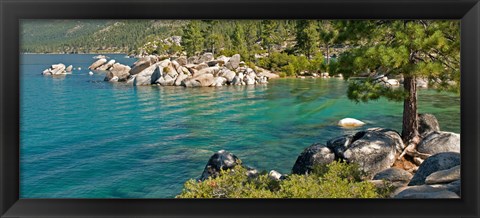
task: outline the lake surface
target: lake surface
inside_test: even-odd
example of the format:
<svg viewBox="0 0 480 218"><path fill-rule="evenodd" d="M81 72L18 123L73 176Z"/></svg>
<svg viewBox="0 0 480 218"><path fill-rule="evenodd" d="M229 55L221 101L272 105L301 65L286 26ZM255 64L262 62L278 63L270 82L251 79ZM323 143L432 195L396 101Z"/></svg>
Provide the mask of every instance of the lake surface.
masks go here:
<svg viewBox="0 0 480 218"><path fill-rule="evenodd" d="M133 87L128 85L103 82L104 74L88 75L88 67L94 60L92 55L40 55L26 54L21 56L21 135L20 194L22 198L169 198L179 194L185 181L199 176L213 152L223 149L233 152L248 165L261 170L276 170L282 173L289 173L297 157L305 147L317 142L323 143L334 137L372 127L392 128L401 131L402 104L383 100L356 104L346 98L346 82L338 79L283 79L271 80L268 85L191 88L175 87ZM460 99L458 95L421 89L419 96L419 113L433 113L438 119L442 130L460 133ZM42 76L41 71L58 62L82 68L65 77ZM367 122L365 127L354 129L344 129L335 125L339 120L346 117L354 118ZM127 59L122 55L107 55L124 64L132 64L136 59Z"/></svg>

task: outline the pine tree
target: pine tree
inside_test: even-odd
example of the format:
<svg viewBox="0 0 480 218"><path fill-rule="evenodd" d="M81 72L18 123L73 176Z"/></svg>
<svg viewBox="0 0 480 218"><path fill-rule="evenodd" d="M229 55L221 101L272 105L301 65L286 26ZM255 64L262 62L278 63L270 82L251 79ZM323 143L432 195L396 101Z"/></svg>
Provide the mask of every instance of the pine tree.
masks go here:
<svg viewBox="0 0 480 218"><path fill-rule="evenodd" d="M245 21L241 21L244 23L245 37L246 44L248 55L249 56L244 59L250 60L254 60L254 56L260 49L260 45L257 44L258 41L260 37L259 32L261 22L256 20L249 20Z"/></svg>
<svg viewBox="0 0 480 218"><path fill-rule="evenodd" d="M192 20L189 24L185 26L181 44L184 49L187 53L189 55L195 55L203 49L204 39L201 30L201 21L196 20Z"/></svg>
<svg viewBox="0 0 480 218"><path fill-rule="evenodd" d="M344 22L338 27L346 34L351 34L350 36L341 34L340 38L353 44L355 48L341 55L339 59L339 71L349 77L361 75L370 72L369 77L350 83L348 90L348 97L356 101L367 101L385 97L390 100L403 101L404 106L403 113L402 137L405 143L415 146L419 142L417 104L417 87L416 82L418 78L428 79L429 85L440 90L448 90L458 92L460 83L460 37L458 21L432 21L418 20L416 21L352 21ZM404 76L403 89L392 88L380 79L384 76L392 78Z"/></svg>
<svg viewBox="0 0 480 218"><path fill-rule="evenodd" d="M247 45L244 28L244 24L240 23L241 22L236 22L234 31L231 37L233 45L234 45L235 49L236 52L240 54L242 58L247 59L249 55L249 53L247 49Z"/></svg>
<svg viewBox="0 0 480 218"><path fill-rule="evenodd" d="M320 20L322 21L319 21L319 28L318 33L319 31L320 46L322 47L323 46L325 50L326 60L327 67L330 63L330 49L337 39L338 35L338 31L334 26L335 21L324 20Z"/></svg>
<svg viewBox="0 0 480 218"><path fill-rule="evenodd" d="M277 25L277 22L274 20L262 20L261 25L261 35L262 45L267 49L268 53L271 53L273 45L274 45L274 40L273 35L275 34L275 30Z"/></svg>
<svg viewBox="0 0 480 218"><path fill-rule="evenodd" d="M223 36L218 30L218 29L221 25L219 20L205 20L207 21L202 21L208 25L205 29L204 33L203 33L205 41L205 48L209 50L214 54L215 54L216 49L220 49L219 48L224 46L224 40Z"/></svg>
<svg viewBox="0 0 480 218"><path fill-rule="evenodd" d="M298 22L297 20L296 31L296 47L300 53L304 54L306 57L310 59L318 49L319 35L317 30L318 26L317 25L317 21L311 20L299 20Z"/></svg>

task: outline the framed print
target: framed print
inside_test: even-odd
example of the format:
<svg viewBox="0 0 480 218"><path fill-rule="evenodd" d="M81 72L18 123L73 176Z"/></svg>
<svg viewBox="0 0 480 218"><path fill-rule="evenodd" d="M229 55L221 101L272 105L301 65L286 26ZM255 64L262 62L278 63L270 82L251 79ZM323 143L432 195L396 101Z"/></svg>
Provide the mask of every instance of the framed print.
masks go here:
<svg viewBox="0 0 480 218"><path fill-rule="evenodd" d="M8 217L212 217L291 217L478 217L478 162L479 6L478 1L311 1L108 1L5 1L1 1L1 170L1 217Z"/></svg>

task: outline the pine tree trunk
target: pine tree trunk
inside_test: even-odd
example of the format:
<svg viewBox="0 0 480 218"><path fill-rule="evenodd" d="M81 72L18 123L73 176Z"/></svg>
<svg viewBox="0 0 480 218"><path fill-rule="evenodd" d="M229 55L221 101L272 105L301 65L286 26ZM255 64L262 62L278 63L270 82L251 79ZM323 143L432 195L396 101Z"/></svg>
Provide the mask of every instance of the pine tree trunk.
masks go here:
<svg viewBox="0 0 480 218"><path fill-rule="evenodd" d="M402 138L406 144L407 143L411 142L415 137L419 135L418 128L417 99L416 78L411 76L406 76L404 79L404 88L408 93L404 101L403 119L402 132Z"/></svg>
<svg viewBox="0 0 480 218"><path fill-rule="evenodd" d="M329 50L329 46L327 43L326 47L326 51L327 61L326 59L327 66L330 62L330 57Z"/></svg>

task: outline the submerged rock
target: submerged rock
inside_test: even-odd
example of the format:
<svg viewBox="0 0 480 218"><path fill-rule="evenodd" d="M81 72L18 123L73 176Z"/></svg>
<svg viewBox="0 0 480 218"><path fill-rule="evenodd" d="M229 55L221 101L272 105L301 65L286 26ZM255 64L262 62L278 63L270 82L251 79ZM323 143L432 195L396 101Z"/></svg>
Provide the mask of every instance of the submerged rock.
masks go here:
<svg viewBox="0 0 480 218"><path fill-rule="evenodd" d="M357 127L365 125L365 123L359 120L352 118L344 118L338 122L338 125L344 127Z"/></svg>

